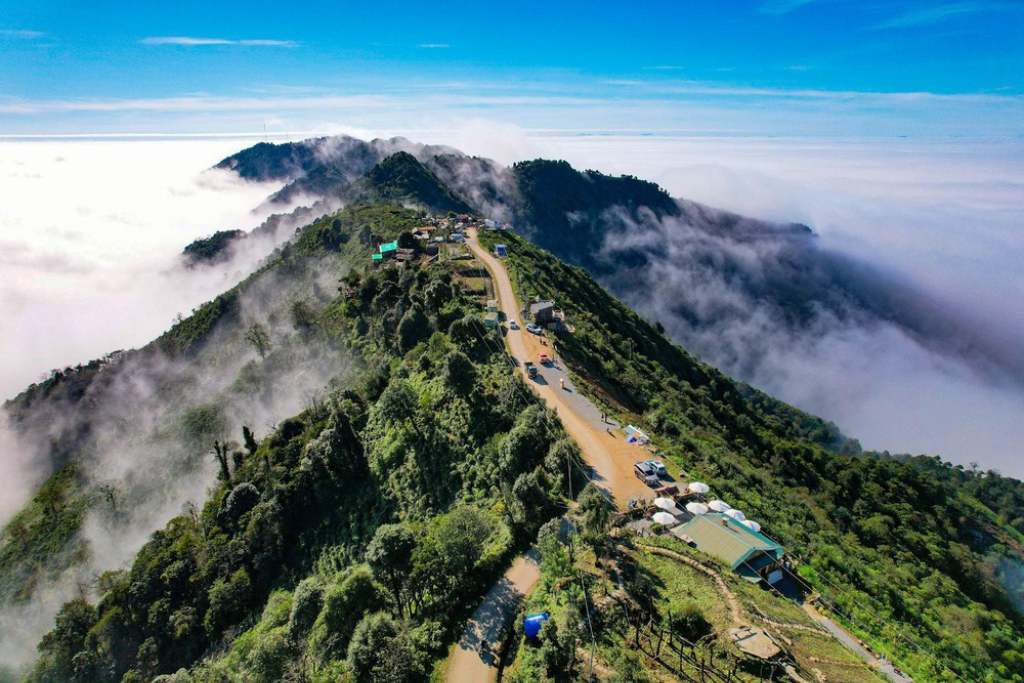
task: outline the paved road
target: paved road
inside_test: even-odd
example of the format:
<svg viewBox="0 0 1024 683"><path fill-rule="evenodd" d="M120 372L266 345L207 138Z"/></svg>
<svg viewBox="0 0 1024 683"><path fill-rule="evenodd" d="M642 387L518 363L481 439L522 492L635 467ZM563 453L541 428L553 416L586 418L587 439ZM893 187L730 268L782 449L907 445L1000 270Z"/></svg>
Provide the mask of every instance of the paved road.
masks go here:
<svg viewBox="0 0 1024 683"><path fill-rule="evenodd" d="M446 672L446 680L455 683L483 683L495 680L497 672L497 660L490 648L504 641L502 630L515 613L521 600L530 593L540 577L539 558L535 550L531 549L528 553L517 558L501 578L489 591L464 628L463 633L450 655ZM484 639L490 647L482 652L480 646Z"/></svg>

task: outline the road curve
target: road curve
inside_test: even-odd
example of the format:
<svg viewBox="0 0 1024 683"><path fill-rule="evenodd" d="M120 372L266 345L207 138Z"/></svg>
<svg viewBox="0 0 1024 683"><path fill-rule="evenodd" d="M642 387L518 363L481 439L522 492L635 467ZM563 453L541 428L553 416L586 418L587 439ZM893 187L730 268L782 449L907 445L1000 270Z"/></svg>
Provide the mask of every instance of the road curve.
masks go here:
<svg viewBox="0 0 1024 683"><path fill-rule="evenodd" d="M622 434L610 429L599 421L600 410L573 388L566 369L559 364L541 370L541 380L535 381L528 378L522 365L526 361L536 362L540 353L553 354L552 346L544 344L544 338L527 332L520 312L521 306L516 297L507 270L502 262L479 245L476 230L470 230L467 244L488 271L494 284L499 307L506 320L516 320L520 330L508 330L504 341L527 383L546 405L556 411L566 430L579 447L585 461L593 471L593 479L610 493L620 508L624 508L631 497L653 498L653 491L633 475L634 462L650 458L650 453L641 446L626 443ZM560 381L565 381L565 389L561 388Z"/></svg>

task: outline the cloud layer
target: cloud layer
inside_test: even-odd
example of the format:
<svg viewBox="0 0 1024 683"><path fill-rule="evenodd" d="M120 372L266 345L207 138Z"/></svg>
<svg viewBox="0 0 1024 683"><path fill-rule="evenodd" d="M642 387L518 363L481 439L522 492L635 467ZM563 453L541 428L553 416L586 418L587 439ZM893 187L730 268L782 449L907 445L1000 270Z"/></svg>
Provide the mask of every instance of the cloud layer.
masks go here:
<svg viewBox="0 0 1024 683"><path fill-rule="evenodd" d="M261 47L285 47L289 48L298 46L297 41L276 39L233 39L189 36L151 36L141 39L140 43L147 45L209 46L238 46Z"/></svg>
<svg viewBox="0 0 1024 683"><path fill-rule="evenodd" d="M201 172L240 145L234 140L170 141L137 142L112 141L0 142L0 179L5 189L4 210L0 217L0 314L7 323L0 347L0 396L7 399L50 370L101 356L108 351L144 344L168 327L176 313L184 313L234 284L251 264L265 253L262 249L229 268L186 273L177 260L182 247L194 239L224 228L252 228L264 219L251 211L278 185L244 183L226 173Z"/></svg>

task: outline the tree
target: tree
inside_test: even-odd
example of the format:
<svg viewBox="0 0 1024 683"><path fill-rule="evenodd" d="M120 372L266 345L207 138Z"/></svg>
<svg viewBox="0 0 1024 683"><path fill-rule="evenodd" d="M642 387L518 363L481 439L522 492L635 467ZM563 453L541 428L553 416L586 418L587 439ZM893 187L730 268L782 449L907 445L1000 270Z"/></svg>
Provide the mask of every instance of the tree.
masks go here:
<svg viewBox="0 0 1024 683"><path fill-rule="evenodd" d="M266 329L258 322L252 324L248 329L245 335L245 340L249 342L256 350L262 359L264 359L270 348L270 339Z"/></svg>
<svg viewBox="0 0 1024 683"><path fill-rule="evenodd" d="M227 578L221 578L214 582L208 593L209 607L204 617L203 624L209 638L217 640L227 627L237 622L248 610L252 587L250 578L244 568L240 568Z"/></svg>
<svg viewBox="0 0 1024 683"><path fill-rule="evenodd" d="M90 680L88 676L84 677L76 673L76 669L83 669L81 659L77 655L86 648L85 642L87 635L97 621L96 610L84 600L78 599L65 603L57 615L54 628L42 638L39 647L41 658L36 667L38 680L50 680L83 681Z"/></svg>
<svg viewBox="0 0 1024 683"><path fill-rule="evenodd" d="M386 660L386 655L395 644L399 631L397 623L386 613L378 612L367 616L357 625L348 648L347 663L357 681L379 680L400 681L407 680L402 671L384 671L381 666Z"/></svg>
<svg viewBox="0 0 1024 683"><path fill-rule="evenodd" d="M231 477L228 460L229 445L216 439L213 445L213 453L219 465L219 475L220 480L226 483L230 483Z"/></svg>
<svg viewBox="0 0 1024 683"><path fill-rule="evenodd" d="M541 646L541 657L544 662L548 675L557 680L568 680L571 676L571 672L575 659L575 637L569 629L558 627L556 620L552 618L547 620L543 625L540 632Z"/></svg>
<svg viewBox="0 0 1024 683"><path fill-rule="evenodd" d="M288 633L294 638L304 637L307 632L319 615L323 604L324 588L319 578L314 575L307 578L300 582L294 591L288 625Z"/></svg>
<svg viewBox="0 0 1024 683"><path fill-rule="evenodd" d="M383 605L383 598L369 570L364 565L351 570L326 589L323 598L323 605L312 629L310 637L311 650L322 660L343 658L352 635L360 620L365 614L379 610Z"/></svg>
<svg viewBox="0 0 1024 683"><path fill-rule="evenodd" d="M476 369L468 357L462 351L454 350L446 355L443 362L442 376L445 384L458 394L465 395L469 393L476 381Z"/></svg>
<svg viewBox="0 0 1024 683"><path fill-rule="evenodd" d="M303 333L307 333L315 327L316 323L316 312L305 300L297 299L290 305L290 311L293 325L296 330Z"/></svg>
<svg viewBox="0 0 1024 683"><path fill-rule="evenodd" d="M409 231L404 231L398 235L398 247L405 249L417 249L419 245L417 241Z"/></svg>
<svg viewBox="0 0 1024 683"><path fill-rule="evenodd" d="M250 455L254 455L258 447L258 443L252 431L249 427L243 425L242 429L243 437L243 441L246 449Z"/></svg>
<svg viewBox="0 0 1024 683"><path fill-rule="evenodd" d="M578 499L578 510L582 520L583 532L583 538L596 548L603 544L608 526L610 522L613 509L612 505L606 493L601 490L591 482L586 485Z"/></svg>
<svg viewBox="0 0 1024 683"><path fill-rule="evenodd" d="M417 541L412 533L404 524L389 524L379 526L367 548L365 556L376 578L390 590L396 607L400 616L404 616L406 604L405 595L406 580L412 568L412 560Z"/></svg>
<svg viewBox="0 0 1024 683"><path fill-rule="evenodd" d="M415 303L402 317L397 328L398 346L403 353L411 349L418 343L429 336L432 331L429 320L419 305Z"/></svg>

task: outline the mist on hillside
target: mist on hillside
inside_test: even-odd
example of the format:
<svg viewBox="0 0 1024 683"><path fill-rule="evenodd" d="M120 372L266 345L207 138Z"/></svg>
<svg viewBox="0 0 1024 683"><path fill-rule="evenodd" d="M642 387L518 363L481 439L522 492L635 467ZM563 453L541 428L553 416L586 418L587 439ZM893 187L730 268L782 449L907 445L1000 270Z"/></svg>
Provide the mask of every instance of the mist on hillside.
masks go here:
<svg viewBox="0 0 1024 683"><path fill-rule="evenodd" d="M55 614L64 602L80 595L94 596L100 574L127 566L143 543L172 516L201 508L218 469L212 451L213 441L241 443L243 424L261 439L281 421L319 402L332 382L344 382L349 368L349 358L313 332L300 327L291 313L297 300L316 311L335 296L340 272L333 262L319 261L269 271L245 287L232 314L217 326L196 355L182 359L155 348L112 357L95 376L81 402L59 401L39 404L31 409L31 420L16 433L8 430L5 456L31 461L39 478L62 463L52 462L54 439L72 439L74 448L69 460L75 463L82 481L81 490L90 500L81 529L31 582L27 600L18 597L0 605L0 662L15 664L30 660L35 643L52 625ZM245 336L254 324L266 331L267 350L262 354Z"/></svg>
<svg viewBox="0 0 1024 683"><path fill-rule="evenodd" d="M1024 414L1024 281L1019 274L1024 255L1019 226L1024 225L1024 169L1019 142L774 139L566 134L528 135L502 127L500 136L479 123L438 138L471 154L492 155L503 163L540 156L566 159L578 169L590 168L657 181L673 195L762 220L807 223L818 236L797 251L790 242L739 243L683 220L622 222L622 213L606 216L616 236L591 249L609 256L640 244L651 259L650 268L603 277L603 283L648 317L659 320L679 343L722 369L808 411L831 420L869 449L935 454L965 466L972 462L1012 476L1024 476L1024 428L1017 416ZM882 315L863 317L861 302L835 302L795 326L742 279L768 286L776 297L797 281L808 289L800 297L829 299L821 286L843 282L872 300ZM801 280L787 281L797 265L808 269ZM496 182L495 172L486 172L477 181Z"/></svg>
<svg viewBox="0 0 1024 683"><path fill-rule="evenodd" d="M241 182L226 172L200 172L217 160L217 144L186 145L184 150L151 143L74 143L61 148L63 157L51 157L49 144L19 148L6 170L25 191L8 205L25 213L4 215L4 238L18 247L6 253L8 277L0 285L0 314L15 324L5 330L0 378L7 399L55 370L100 357L106 359L86 383L81 401L55 395L38 399L26 412L14 401L0 415L0 524L5 526L50 474L69 461L78 464L79 493L89 500L81 530L40 569L26 564L4 581L31 586L22 596L0 599L0 662L14 665L32 660L36 644L64 602L80 595L93 595L101 572L124 567L153 532L184 509L201 507L217 470L211 451L213 439L240 442L242 424L262 438L278 422L317 402L332 379L344 380L350 361L335 348L296 326L292 306L299 300L314 311L336 295L340 271L335 263L308 263L266 272L244 289L231 313L194 356L184 358L155 347L107 355L111 350L143 345L171 326L176 318L241 281L299 226L286 214L263 225L265 214L250 211L280 184ZM263 229L231 246L224 263L187 267L179 256L185 243L221 228L251 228L262 224ZM72 190L49 210L41 197L67 181L66 174L83 175L83 186ZM264 358L243 336L253 323L267 331L269 346ZM121 165L161 156L156 173ZM82 167L105 160L102 177L89 177ZM74 503L65 497L53 503L59 508Z"/></svg>

